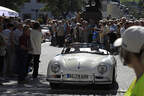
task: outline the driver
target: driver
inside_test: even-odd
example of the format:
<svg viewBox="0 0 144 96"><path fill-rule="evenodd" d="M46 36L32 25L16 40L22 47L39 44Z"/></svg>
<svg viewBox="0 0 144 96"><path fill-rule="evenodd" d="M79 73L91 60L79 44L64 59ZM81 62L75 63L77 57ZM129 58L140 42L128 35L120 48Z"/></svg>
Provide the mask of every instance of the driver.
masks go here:
<svg viewBox="0 0 144 96"><path fill-rule="evenodd" d="M76 42L72 44L68 44L67 46L67 50L66 48L65 53L69 53L73 45L74 51L75 52L79 52L80 51L79 46L78 44L80 43Z"/></svg>

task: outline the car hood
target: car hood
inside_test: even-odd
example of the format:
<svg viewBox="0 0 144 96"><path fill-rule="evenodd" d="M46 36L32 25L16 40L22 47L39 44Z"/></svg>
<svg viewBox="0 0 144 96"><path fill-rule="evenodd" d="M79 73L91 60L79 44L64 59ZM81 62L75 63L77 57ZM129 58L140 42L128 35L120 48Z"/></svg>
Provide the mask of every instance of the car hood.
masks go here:
<svg viewBox="0 0 144 96"><path fill-rule="evenodd" d="M110 55L103 55L95 54L81 53L77 53L75 54L67 54L63 56L63 60L66 62L63 64L63 68L64 67L69 70L74 70L72 71L77 70L85 70L86 72L86 70L90 71L91 70L97 66L98 66L99 63L102 62L103 59L109 56Z"/></svg>

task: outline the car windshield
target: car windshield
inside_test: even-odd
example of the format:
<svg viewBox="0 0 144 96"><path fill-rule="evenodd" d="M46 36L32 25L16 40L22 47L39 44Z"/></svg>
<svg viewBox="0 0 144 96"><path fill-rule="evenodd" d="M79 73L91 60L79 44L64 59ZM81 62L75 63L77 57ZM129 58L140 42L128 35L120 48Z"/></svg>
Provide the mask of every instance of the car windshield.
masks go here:
<svg viewBox="0 0 144 96"><path fill-rule="evenodd" d="M95 44L90 44L92 43L88 44L87 43L85 44L72 44L69 46L64 49L66 50L62 50L65 52L61 52L65 54L74 53L85 53L98 54L106 55L111 54L109 52L101 48L100 47L99 45Z"/></svg>

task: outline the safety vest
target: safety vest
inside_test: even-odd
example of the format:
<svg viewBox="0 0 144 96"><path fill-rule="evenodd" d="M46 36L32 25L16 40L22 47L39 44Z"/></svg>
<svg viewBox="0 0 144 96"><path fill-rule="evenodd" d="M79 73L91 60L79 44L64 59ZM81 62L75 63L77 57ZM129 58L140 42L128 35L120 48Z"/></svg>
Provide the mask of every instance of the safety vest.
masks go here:
<svg viewBox="0 0 144 96"><path fill-rule="evenodd" d="M125 94L124 96L144 96L144 73L139 79L136 83L136 80L133 81L128 90Z"/></svg>

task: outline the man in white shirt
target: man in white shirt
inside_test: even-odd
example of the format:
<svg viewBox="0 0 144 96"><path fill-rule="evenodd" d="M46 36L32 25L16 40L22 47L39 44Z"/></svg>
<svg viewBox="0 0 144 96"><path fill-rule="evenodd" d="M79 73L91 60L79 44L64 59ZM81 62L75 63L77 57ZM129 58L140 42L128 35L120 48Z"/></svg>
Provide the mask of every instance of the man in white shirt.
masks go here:
<svg viewBox="0 0 144 96"><path fill-rule="evenodd" d="M33 26L33 28L30 33L30 37L32 49L32 51L28 52L31 54L31 58L32 58L34 63L33 68L34 68L33 73L32 77L33 75L33 79L36 79L38 75L39 63L40 56L41 52L41 47L42 35L40 25L38 22L35 22Z"/></svg>

